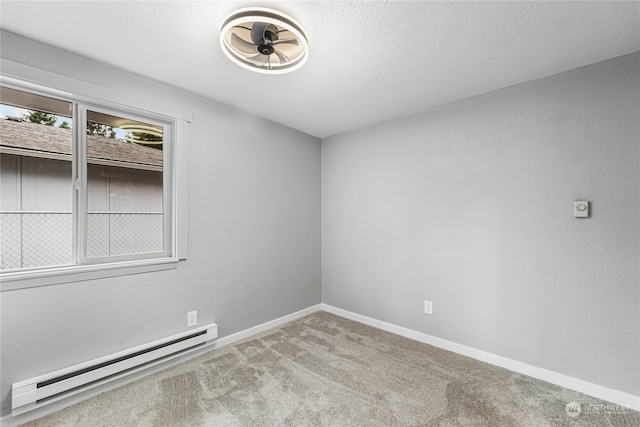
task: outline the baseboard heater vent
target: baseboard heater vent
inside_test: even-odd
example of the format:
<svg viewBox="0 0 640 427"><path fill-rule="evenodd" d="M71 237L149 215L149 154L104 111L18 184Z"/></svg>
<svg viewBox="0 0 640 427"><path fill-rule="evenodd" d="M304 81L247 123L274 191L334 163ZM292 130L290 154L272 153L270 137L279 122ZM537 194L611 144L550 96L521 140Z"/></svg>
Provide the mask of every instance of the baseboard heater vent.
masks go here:
<svg viewBox="0 0 640 427"><path fill-rule="evenodd" d="M31 379L13 384L12 389L12 415L18 415L81 392L93 387L106 383L179 356L197 347L217 338L217 324L209 324L189 331L106 356Z"/></svg>

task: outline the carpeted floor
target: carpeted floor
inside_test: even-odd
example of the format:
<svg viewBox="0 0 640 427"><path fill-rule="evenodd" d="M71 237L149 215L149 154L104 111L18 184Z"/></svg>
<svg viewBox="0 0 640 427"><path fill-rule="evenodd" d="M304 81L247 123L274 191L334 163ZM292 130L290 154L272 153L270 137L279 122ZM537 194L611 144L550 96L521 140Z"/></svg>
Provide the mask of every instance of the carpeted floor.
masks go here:
<svg viewBox="0 0 640 427"><path fill-rule="evenodd" d="M519 374L373 328L324 312L318 312L239 343L222 348L27 424L31 427L42 426L536 426L640 426L640 412L623 408Z"/></svg>

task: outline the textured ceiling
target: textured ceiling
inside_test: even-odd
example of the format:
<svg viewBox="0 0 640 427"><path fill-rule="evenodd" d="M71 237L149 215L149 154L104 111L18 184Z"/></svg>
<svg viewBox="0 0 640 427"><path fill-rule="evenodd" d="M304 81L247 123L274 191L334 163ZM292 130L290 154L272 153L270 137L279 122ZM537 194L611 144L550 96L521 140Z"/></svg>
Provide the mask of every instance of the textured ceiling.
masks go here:
<svg viewBox="0 0 640 427"><path fill-rule="evenodd" d="M319 137L323 137L401 115L414 112L640 50L640 2L299 2L279 1L263 2L126 2L104 1L65 2L2 2L0 6L0 27L202 95ZM219 47L219 29L223 18L236 9L251 6L269 7L287 13L303 25L309 38L310 58L301 69L285 75L263 75L246 70L229 61Z"/></svg>

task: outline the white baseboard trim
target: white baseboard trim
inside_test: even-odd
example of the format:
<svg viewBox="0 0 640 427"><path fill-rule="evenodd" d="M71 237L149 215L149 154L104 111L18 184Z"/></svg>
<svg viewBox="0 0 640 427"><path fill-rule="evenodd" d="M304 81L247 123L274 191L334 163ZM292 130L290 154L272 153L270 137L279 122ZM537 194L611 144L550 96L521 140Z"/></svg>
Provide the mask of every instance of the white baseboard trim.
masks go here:
<svg viewBox="0 0 640 427"><path fill-rule="evenodd" d="M221 338L217 339L213 346L213 349L217 349L237 342L282 325L289 322L322 310L322 304L318 304L307 308L279 318L259 325L237 333Z"/></svg>
<svg viewBox="0 0 640 427"><path fill-rule="evenodd" d="M421 342L484 362L535 378L572 390L632 409L640 412L640 397L627 393L595 384L542 368L537 367L450 341L355 313L323 303L321 310L361 323Z"/></svg>
<svg viewBox="0 0 640 427"><path fill-rule="evenodd" d="M14 427L60 410L102 393L119 387L159 371L189 360L202 354L237 342L321 310L380 329L481 361L498 366L610 402L640 411L640 397L601 386L551 371L456 343L345 310L326 304L318 304L234 334L219 339L192 352L121 379L70 397L66 399L15 417L8 415L0 418L0 424L4 427Z"/></svg>
<svg viewBox="0 0 640 427"><path fill-rule="evenodd" d="M64 399L16 416L7 415L0 418L0 427L16 427L20 425L48 415L100 394L123 386L132 382L180 363L185 362L198 356L242 340L321 310L323 305L318 304L293 313L225 337L221 338L170 360L167 360L153 366L147 367L124 377L82 392Z"/></svg>

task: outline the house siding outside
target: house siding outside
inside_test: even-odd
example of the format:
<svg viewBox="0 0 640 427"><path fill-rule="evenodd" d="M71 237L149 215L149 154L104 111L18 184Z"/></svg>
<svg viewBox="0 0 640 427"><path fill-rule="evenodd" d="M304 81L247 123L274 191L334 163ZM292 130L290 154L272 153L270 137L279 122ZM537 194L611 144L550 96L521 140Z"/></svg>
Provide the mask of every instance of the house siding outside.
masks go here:
<svg viewBox="0 0 640 427"><path fill-rule="evenodd" d="M0 198L0 236L2 240L0 268L6 270L70 264L72 260L73 221L72 214L73 193L71 155L71 130L29 123L0 120L0 128L2 139L0 143L2 192ZM162 186L162 151L100 136L90 135L88 139L88 190L88 257L94 257L145 252L161 251L163 243Z"/></svg>

